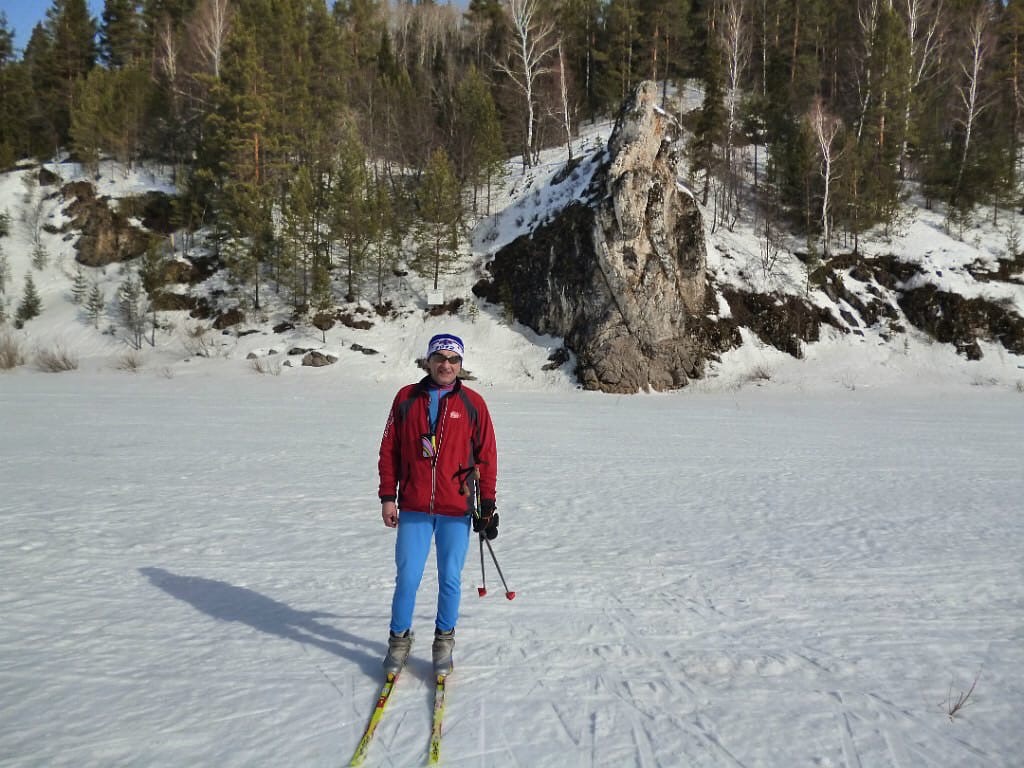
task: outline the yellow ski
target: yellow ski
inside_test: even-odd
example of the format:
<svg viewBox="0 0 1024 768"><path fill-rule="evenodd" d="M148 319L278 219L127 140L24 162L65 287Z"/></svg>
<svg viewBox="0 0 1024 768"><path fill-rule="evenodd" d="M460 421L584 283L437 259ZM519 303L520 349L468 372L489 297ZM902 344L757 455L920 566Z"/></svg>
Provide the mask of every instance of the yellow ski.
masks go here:
<svg viewBox="0 0 1024 768"><path fill-rule="evenodd" d="M438 675L436 681L431 738L429 748L428 765L437 765L440 760L440 755L442 728L445 707L446 675Z"/></svg>
<svg viewBox="0 0 1024 768"><path fill-rule="evenodd" d="M360 766L365 760L370 743L382 716L398 676L397 674L388 674L385 682L382 687L375 707L358 746L349 764L351 766Z"/></svg>

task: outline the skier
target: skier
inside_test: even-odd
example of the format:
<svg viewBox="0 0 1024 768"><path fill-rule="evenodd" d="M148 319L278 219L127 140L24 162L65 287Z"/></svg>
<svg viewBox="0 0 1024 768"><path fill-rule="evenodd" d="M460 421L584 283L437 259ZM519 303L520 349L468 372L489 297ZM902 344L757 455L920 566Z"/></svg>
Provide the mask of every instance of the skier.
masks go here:
<svg viewBox="0 0 1024 768"><path fill-rule="evenodd" d="M385 427L379 453L379 494L384 525L398 529L395 550L397 574L393 596L388 648L383 667L388 675L398 675L406 662L413 642L412 621L416 596L433 538L435 543L439 585L432 656L435 675L441 678L450 672L461 593L461 574L467 554L470 528L491 540L497 536L499 518L495 510L497 463L497 451L490 414L482 397L459 380L465 349L461 338L444 332L430 338L427 351L428 376L399 390L395 397Z"/></svg>

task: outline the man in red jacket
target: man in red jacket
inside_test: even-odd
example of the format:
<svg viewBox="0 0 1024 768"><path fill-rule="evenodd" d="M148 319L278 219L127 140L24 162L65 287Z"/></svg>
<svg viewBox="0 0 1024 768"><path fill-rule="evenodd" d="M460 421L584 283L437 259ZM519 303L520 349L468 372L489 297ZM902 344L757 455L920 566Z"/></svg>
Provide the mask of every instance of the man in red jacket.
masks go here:
<svg viewBox="0 0 1024 768"><path fill-rule="evenodd" d="M490 415L483 398L458 380L465 349L461 338L451 334L438 334L429 340L427 355L428 375L418 382L401 388L394 399L384 431L379 454L379 495L384 525L398 529L395 553L397 570L385 671L395 676L406 663L413 640L411 628L416 596L433 538L436 548L439 588L432 655L435 675L446 675L452 670L452 652L461 594L461 574L467 554L470 528L492 540L497 536L498 516L495 510L497 462L496 444ZM480 510L475 509L477 497L481 499Z"/></svg>

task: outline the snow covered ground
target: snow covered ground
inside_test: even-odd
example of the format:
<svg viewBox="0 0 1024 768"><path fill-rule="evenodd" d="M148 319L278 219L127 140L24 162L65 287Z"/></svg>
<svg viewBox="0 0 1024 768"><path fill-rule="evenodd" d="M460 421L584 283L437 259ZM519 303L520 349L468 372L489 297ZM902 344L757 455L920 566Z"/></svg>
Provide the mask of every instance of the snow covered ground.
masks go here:
<svg viewBox="0 0 1024 768"><path fill-rule="evenodd" d="M822 392L773 387L626 397L481 385L499 432L501 533L494 546L517 599L507 602L489 566L489 596L479 599L480 561L471 549L441 756L448 766L847 766L1020 766L1024 750L1019 714L1024 708L1024 451L1024 397L1013 391L968 386L929 390L845 388ZM262 377L216 359L173 376L95 371L50 376L21 371L0 376L0 766L334 766L347 764L375 701L388 621L394 533L380 524L374 456L394 383L339 367ZM435 581L429 565L415 616L420 639L370 751L368 765L411 766L425 763L430 720L429 644ZM951 720L946 709L977 678L967 706Z"/></svg>
<svg viewBox="0 0 1024 768"><path fill-rule="evenodd" d="M798 361L743 332L744 342L681 393L619 397L577 391L570 362L556 371L541 370L562 339L539 336L470 294L489 253L579 194L579 187L546 183L565 159L559 149L524 176L513 165L467 245L464 271L442 278L445 297L467 300L457 316L428 316L426 282L412 273L388 287L398 313L368 328L270 330L289 310L271 303L232 332L213 331L182 313L163 313L155 347L128 350L112 300L126 273L120 265L88 271L112 303L97 329L70 299L75 239L51 230L67 221L63 200L26 181L36 170L0 174L0 212L9 212L10 235L0 241L7 268L5 307L12 316L31 272L44 312L11 335L27 360L0 380L0 766L336 766L348 763L375 700L386 641L394 533L381 525L376 497L376 448L394 389L422 375L415 363L433 332L452 330L467 339L467 366L492 407L500 448L498 556L517 598L507 602L488 562L489 595L481 600L479 555L470 552L443 747L444 765L531 768L588 766L894 768L1024 765L1020 713L1024 707L1024 358L983 342L984 359L972 362L914 330L894 337L873 326L856 335L830 331ZM965 266L994 265L1016 238L1013 218L991 226L984 211L961 239L950 235L939 213L910 205L893 233L862 242L868 253L896 253L927 267L926 282L1024 310L1022 281L977 282ZM428 566L417 614L418 643L370 752L368 764L401 768L425 762L432 695L428 655L435 580ZM716 284L804 294L807 273L788 250L769 274L761 269L754 221L708 235L708 270ZM166 185L166 175L104 165L98 190L113 197ZM340 361L323 370L283 365L293 346L322 348ZM36 353L63 350L79 369L63 376L39 373ZM577 149L595 152L611 128L587 129ZM52 163L65 182L83 176L71 163ZM41 270L31 264L35 238L49 254ZM977 680L966 706L950 719L948 709Z"/></svg>

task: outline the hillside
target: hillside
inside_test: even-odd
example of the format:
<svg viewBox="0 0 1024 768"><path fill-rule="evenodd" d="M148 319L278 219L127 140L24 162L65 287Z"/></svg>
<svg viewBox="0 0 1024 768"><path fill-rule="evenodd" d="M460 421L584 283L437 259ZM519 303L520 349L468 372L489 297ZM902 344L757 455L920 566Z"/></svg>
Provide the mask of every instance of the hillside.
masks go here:
<svg viewBox="0 0 1024 768"><path fill-rule="evenodd" d="M510 162L492 197L493 215L474 222L466 242L460 271L442 277L443 301L457 303L453 314L435 314L428 305L430 282L412 272L390 276L385 290L393 311L380 317L367 300L337 306L335 326L323 333L307 322L295 322L267 288L262 309L218 330L214 317L238 306L220 273L170 291L203 298L216 316L199 320L182 310L158 312L158 331L134 350L118 320L114 298L128 270L139 264L81 268L90 283L96 282L108 301L103 315L95 324L72 298L79 230L74 229L68 199L57 190L87 177L75 163L55 162L44 166L59 179L45 187L33 183L40 169L26 165L0 175L0 210L8 213L10 234L0 240L7 267L5 313L10 320L5 334L22 350L26 371L38 369L37 353L49 351L77 363L79 370L117 368L172 376L187 370L225 366L286 375L304 375L295 351L316 349L339 358L336 374L399 382L417 374L414 362L426 338L441 328L453 329L468 339L468 370L482 382L528 389L572 389L573 359L556 368L548 358L562 347L560 338L540 337L471 293L491 253L542 220L581 191L570 183L549 183L567 158L564 150L550 150L539 165L524 173L517 161ZM897 231L862 239L858 258L837 253L828 271L809 276L819 265L807 265L806 243L794 237L767 250L749 216L730 228L707 229L708 268L721 316L739 324L743 345L724 354L693 387L700 390L731 389L750 385L813 388L912 386L1024 388L1024 357L1016 334L1024 316L1024 262L1007 254L1018 227L1007 212L977 211L971 226L953 236L942 214L912 197L902 212ZM154 189L173 194L173 186L162 170L102 163L99 179L88 179L114 209L126 199ZM810 339L797 340L787 319L788 296L813 308L824 321ZM17 332L10 327L28 274L32 273L44 310ZM966 316L949 344L936 340L942 331L922 326L973 302L987 308L979 316ZM576 144L576 154L594 155L607 139L610 124L592 126ZM921 288L947 298L947 304L915 309L902 299ZM46 251L46 265L33 267L34 240ZM736 314L736 295L760 297L744 300L742 317ZM203 255L201 232L188 256ZM1002 344L996 339L1009 322Z"/></svg>

